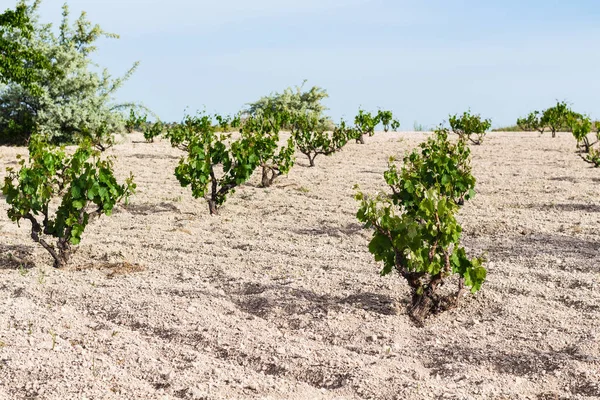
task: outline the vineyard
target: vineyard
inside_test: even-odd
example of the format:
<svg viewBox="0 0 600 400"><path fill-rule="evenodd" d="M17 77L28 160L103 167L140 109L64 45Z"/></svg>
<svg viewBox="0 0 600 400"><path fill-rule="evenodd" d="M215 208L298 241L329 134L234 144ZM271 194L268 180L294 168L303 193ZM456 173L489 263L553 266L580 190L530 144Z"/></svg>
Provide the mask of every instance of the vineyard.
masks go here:
<svg viewBox="0 0 600 400"><path fill-rule="evenodd" d="M129 205L117 206L112 215L89 226L67 269L54 269L49 253L28 238L29 228L25 222L19 228L8 220L4 203L0 219L2 242L1 296L5 299L0 323L3 367L0 373L4 397L73 398L84 392L88 398L298 398L489 398L595 398L598 394L600 286L597 226L599 222L597 169L587 168L573 152L574 138L562 133L552 140L533 133L491 133L485 145L473 147L472 166L477 179L477 195L463 206L458 217L463 226L463 243L470 254L485 254L488 277L480 292L457 308L430 318L424 328L417 327L406 313L410 291L398 275L377 276L381 268L366 248L372 234L357 222L353 185L359 183L365 193L386 189L382 176L391 154L401 156L428 137L420 133L377 133L366 145L350 144L312 169L301 156L296 167L265 191L258 172L230 198L217 216L210 216L205 203L180 186L173 174L181 153L164 139L148 145L138 133L111 149L119 181L133 173L138 188ZM16 154L27 154L23 147L1 148L2 160L12 166ZM9 252L32 263L19 267L6 258Z"/></svg>
<svg viewBox="0 0 600 400"><path fill-rule="evenodd" d="M40 23L38 2L20 3L0 15L0 298L0 399L485 399L600 399L600 211L598 182L600 123L563 100L518 118L511 132L491 131L492 120L469 110L449 116L430 132L401 132L398 113L389 109L359 107L350 119L333 120L323 102L329 95L324 88L303 84L250 101L234 115L185 111L181 120L168 122L140 102L116 102L114 93L137 71L137 61L122 77L114 78L90 59L98 39L118 38L81 16L72 22L65 4L58 29Z"/></svg>

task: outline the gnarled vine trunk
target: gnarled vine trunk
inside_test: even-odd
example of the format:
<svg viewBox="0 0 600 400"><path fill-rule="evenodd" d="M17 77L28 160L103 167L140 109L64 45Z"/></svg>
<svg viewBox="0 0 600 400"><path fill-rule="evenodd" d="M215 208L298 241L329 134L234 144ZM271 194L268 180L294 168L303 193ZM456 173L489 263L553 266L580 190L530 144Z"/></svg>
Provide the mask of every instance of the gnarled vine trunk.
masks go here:
<svg viewBox="0 0 600 400"><path fill-rule="evenodd" d="M271 186L279 174L278 171L273 168L263 164L262 169L262 173L261 186L265 188Z"/></svg>

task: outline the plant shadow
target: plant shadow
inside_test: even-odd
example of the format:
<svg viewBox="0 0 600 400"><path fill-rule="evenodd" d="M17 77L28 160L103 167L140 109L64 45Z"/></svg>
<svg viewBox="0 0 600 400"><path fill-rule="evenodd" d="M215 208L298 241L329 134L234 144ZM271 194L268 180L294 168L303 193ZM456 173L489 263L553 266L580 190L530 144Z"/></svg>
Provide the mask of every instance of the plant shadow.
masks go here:
<svg viewBox="0 0 600 400"><path fill-rule="evenodd" d="M26 269L30 269L34 267L35 263L29 260L33 252L33 246L19 245L10 245L0 244L0 270L5 269L18 269L22 268Z"/></svg>

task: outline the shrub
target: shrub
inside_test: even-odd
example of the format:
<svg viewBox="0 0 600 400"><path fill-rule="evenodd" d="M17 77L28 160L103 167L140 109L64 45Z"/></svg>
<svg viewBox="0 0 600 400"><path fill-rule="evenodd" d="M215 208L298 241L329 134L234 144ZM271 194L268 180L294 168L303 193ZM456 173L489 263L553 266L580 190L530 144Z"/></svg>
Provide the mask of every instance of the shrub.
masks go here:
<svg viewBox="0 0 600 400"><path fill-rule="evenodd" d="M102 37L114 38L118 36L104 32L98 25L92 25L86 18L84 13L70 26L68 6L63 6L63 18L59 28L58 35L53 32L50 25L39 24L38 1L26 9L26 18L34 22L30 37L15 39L32 51L42 54L44 58L51 60L51 68L35 70L34 73L38 78L35 91L14 81L0 90L0 143L24 143L34 130L56 143L71 143L95 138L97 148L107 147L101 143L112 141L112 134L123 133L124 119L120 110L131 105L113 103L112 96L132 74L137 66L137 62L122 78L112 79L106 70L100 73L96 72L90 56L95 50L95 42Z"/></svg>
<svg viewBox="0 0 600 400"><path fill-rule="evenodd" d="M150 143L153 143L155 138L159 136L164 132L165 128L164 124L160 121L157 121L153 123L148 123L144 124L142 129L145 140Z"/></svg>
<svg viewBox="0 0 600 400"><path fill-rule="evenodd" d="M548 127L552 133L552 138L556 137L556 132L563 130L568 130L569 124L569 120L573 118L581 117L581 115L573 112L569 108L564 100L563 102L559 102L553 107L546 109L543 113L541 120L541 124L548 126Z"/></svg>
<svg viewBox="0 0 600 400"><path fill-rule="evenodd" d="M459 207L457 199L471 197L475 180L470 173L469 152L463 141L456 144L450 144L447 130L437 130L435 135L406 157L399 171L391 158L389 169L383 174L393 194L380 194L371 198L359 191L355 197L360 203L357 219L373 230L373 235L368 248L377 261L382 261L384 266L380 274L385 275L395 270L405 279L411 288L412 300L409 314L420 326L431 313L441 311L456 304L466 285L474 292L479 290L486 277L486 271L480 258L469 258L460 244L461 228L455 217ZM437 290L452 273L459 275L458 292L453 295L441 296Z"/></svg>
<svg viewBox="0 0 600 400"><path fill-rule="evenodd" d="M540 112L541 111L533 111L525 118L519 118L516 123L526 131L531 131L536 130L543 134L547 128L552 132L552 138L556 137L556 132L563 130L566 131L570 131L570 121L574 118L581 118L582 115L574 112L568 107L567 103L563 101L564 102L557 102L556 105Z"/></svg>
<svg viewBox="0 0 600 400"><path fill-rule="evenodd" d="M517 126L524 131L537 131L543 134L546 128L542 121L542 115L544 114L537 111L532 111L527 117L523 118L517 118Z"/></svg>
<svg viewBox="0 0 600 400"><path fill-rule="evenodd" d="M236 187L247 181L261 162L252 138L243 137L233 141L230 134L216 133L217 126L225 127L229 125L236 126L229 119L216 115L214 119L208 115L202 114L198 116L185 116L183 122L168 130L167 135L171 142L172 146L180 148L187 153L180 161L174 173L183 187L191 186L192 194L195 198L203 197L207 199L210 215L218 214L218 207L224 203L228 194L234 193Z"/></svg>
<svg viewBox="0 0 600 400"><path fill-rule="evenodd" d="M7 10L0 15L0 84L14 83L20 85L34 91L38 90L37 83L40 79L38 71L50 68L50 62L40 50L28 47L24 40L31 39L34 28L28 12L28 7L23 3L19 3L15 10Z"/></svg>
<svg viewBox="0 0 600 400"><path fill-rule="evenodd" d="M246 138L253 143L258 157L262 175L261 182L262 187L270 187L277 177L288 173L296 161L294 156L295 148L295 143L292 137L289 138L285 146L279 147L279 141L280 139L279 132L289 119L286 115L278 112L269 112L263 113L259 116L250 116L244 121L240 130L242 137Z"/></svg>
<svg viewBox="0 0 600 400"><path fill-rule="evenodd" d="M390 127L391 127L393 131L395 131L400 127L400 123L397 120L393 119L393 115L391 111L387 110L379 110L377 116L377 117L383 126L385 132L388 132Z"/></svg>
<svg viewBox="0 0 600 400"><path fill-rule="evenodd" d="M134 192L135 186L132 175L121 186L114 177L111 160L100 160L99 152L92 150L91 145L85 141L72 155L66 154L63 148L56 148L33 136L29 144L29 163L22 158L19 162L21 168L17 171L9 167L2 190L10 207L8 211L9 218L18 223L23 219L31 222L31 238L45 248L54 259L54 267L63 267L67 265L74 246L79 244L85 229L91 220L102 215L110 215L115 205L123 200L127 201L128 197ZM51 205L55 202L61 202L55 212L51 213ZM49 243L49 237L56 239L56 244Z"/></svg>
<svg viewBox="0 0 600 400"><path fill-rule="evenodd" d="M465 111L462 116L458 115L450 116L449 121L452 131L457 134L461 140L468 140L475 145L479 145L482 143L487 131L491 128L491 120L489 119L482 120L480 115L472 115L469 111Z"/></svg>
<svg viewBox="0 0 600 400"><path fill-rule="evenodd" d="M600 167L600 153L596 147L593 147L600 142L600 130L597 130L595 135L597 140L591 142L589 136L593 128L593 124L589 117L580 115L581 114L573 113L569 116L568 123L573 135L577 141L577 152L584 161L591 164L595 167Z"/></svg>
<svg viewBox="0 0 600 400"><path fill-rule="evenodd" d="M592 122L589 117L585 116L580 116L574 113L569 116L568 121L567 122L573 135L577 141L577 148L580 153L589 153L590 148L598 141L590 142L589 135L592 130Z"/></svg>
<svg viewBox="0 0 600 400"><path fill-rule="evenodd" d="M295 89L290 88L285 89L282 93L274 93L268 96L263 97L256 102L248 104L248 108L244 110L243 114L256 116L266 112L280 112L291 116L295 116L308 113L315 114L321 118L325 118L323 114L326 108L321 101L329 97L325 89L315 86L304 92L303 90L306 79L301 86L296 86Z"/></svg>
<svg viewBox="0 0 600 400"><path fill-rule="evenodd" d="M332 132L328 132L328 125L326 121L320 119L318 115L306 113L307 114L297 115L292 118L291 127L291 131L292 137L296 144L298 150L308 158L310 167L315 165L314 160L319 155L330 155L342 149L350 139L358 137L356 131L348 126L342 121L339 125L335 126Z"/></svg>
<svg viewBox="0 0 600 400"><path fill-rule="evenodd" d="M400 125L398 121L393 119L392 111L384 111L380 110L376 115L374 115L359 108L358 114L355 117L354 124L355 122L355 128L354 132L356 135L355 139L357 143L364 144L364 136L367 135L371 137L374 135L376 126L377 127L381 122L384 127L385 132L389 131L390 124L395 131Z"/></svg>
<svg viewBox="0 0 600 400"><path fill-rule="evenodd" d="M124 126L127 132L131 133L137 130L138 131L142 130L146 126L147 122L147 114L141 115L137 114L134 108L131 108L128 119L125 122Z"/></svg>

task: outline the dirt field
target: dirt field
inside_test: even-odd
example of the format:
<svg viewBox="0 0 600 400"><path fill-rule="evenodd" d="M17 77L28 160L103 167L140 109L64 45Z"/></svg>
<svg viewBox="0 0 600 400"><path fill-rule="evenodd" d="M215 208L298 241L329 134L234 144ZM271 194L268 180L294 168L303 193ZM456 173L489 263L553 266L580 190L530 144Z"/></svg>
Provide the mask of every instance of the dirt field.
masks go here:
<svg viewBox="0 0 600 400"><path fill-rule="evenodd" d="M190 189L180 187L172 172L181 153L164 142L144 144L135 134L108 153L117 156L116 167L122 179L132 170L139 190L130 204L90 225L69 270L54 270L48 253L30 240L28 222L20 228L8 220L3 198L0 205L0 399L600 399L600 170L591 168L574 154L575 140L567 133L553 139L533 133L492 133L482 146L473 146L473 163L478 195L459 212L464 229L463 242L471 255L487 254L488 279L480 293L467 299L460 308L431 318L425 328L416 328L404 313L409 291L399 276L379 277L379 266L366 249L371 234L357 223L353 184L358 183L365 192L384 189L383 176L389 155L401 155L426 137L420 133L379 133L364 145L350 144L338 155L317 157L315 168L307 168L307 159L299 153L297 166L270 189L260 189L258 175L232 195L219 216L211 217L205 201L192 199ZM10 165L23 148L0 148L0 166ZM20 267L7 260L9 251L30 261L35 266Z"/></svg>

